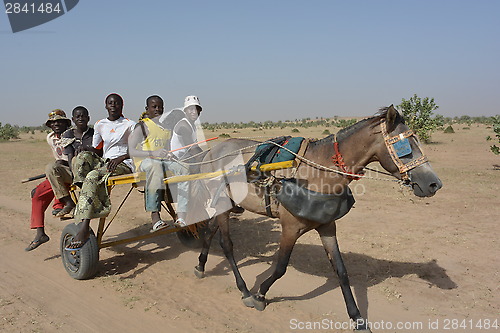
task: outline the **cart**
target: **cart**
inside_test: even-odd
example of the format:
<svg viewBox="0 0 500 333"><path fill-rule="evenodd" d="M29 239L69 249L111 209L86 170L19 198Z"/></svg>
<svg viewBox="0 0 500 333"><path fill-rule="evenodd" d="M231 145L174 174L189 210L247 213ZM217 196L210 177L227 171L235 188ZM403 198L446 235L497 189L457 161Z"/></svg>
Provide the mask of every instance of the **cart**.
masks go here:
<svg viewBox="0 0 500 333"><path fill-rule="evenodd" d="M175 232L183 245L193 248L201 247L206 220L183 228L170 227L154 232L132 237L115 240L105 240L104 235L133 190L137 190L145 184L146 174L142 172L117 176L109 177L107 181L108 190L111 195L111 189L117 186L130 185L130 189L123 199L118 208L110 220L106 223L107 217L100 217L96 233L90 228L90 238L81 249L70 251L65 249L79 230L79 225L70 222L63 230L60 241L61 258L65 269L72 278L80 280L91 278L97 273L99 262L99 250L107 247L134 242ZM174 184L180 182L202 179L209 179L238 172L244 169L240 167L229 170L222 170L206 173L168 177L163 181L167 184ZM288 161L261 165L251 167L252 171L266 172L295 167L296 161ZM172 196L167 185L164 208L175 222L177 216L173 204ZM72 187L70 192L75 202L77 202L76 187Z"/></svg>

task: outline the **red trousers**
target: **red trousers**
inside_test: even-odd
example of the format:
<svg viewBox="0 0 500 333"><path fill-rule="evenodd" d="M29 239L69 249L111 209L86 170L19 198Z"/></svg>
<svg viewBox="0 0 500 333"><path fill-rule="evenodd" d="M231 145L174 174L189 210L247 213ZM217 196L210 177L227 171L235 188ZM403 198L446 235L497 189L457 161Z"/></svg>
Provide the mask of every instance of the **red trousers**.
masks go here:
<svg viewBox="0 0 500 333"><path fill-rule="evenodd" d="M55 197L49 181L47 179L39 184L32 192L32 202L31 225L31 230L39 227L44 227L45 212L48 207L50 203ZM64 204L56 198L53 205L53 209L62 209L64 206Z"/></svg>

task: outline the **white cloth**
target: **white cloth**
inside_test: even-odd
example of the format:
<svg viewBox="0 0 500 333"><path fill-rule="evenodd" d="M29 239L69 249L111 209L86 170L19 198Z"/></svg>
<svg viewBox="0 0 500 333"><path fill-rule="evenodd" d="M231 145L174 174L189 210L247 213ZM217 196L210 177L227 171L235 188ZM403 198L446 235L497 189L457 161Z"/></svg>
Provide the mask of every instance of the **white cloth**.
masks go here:
<svg viewBox="0 0 500 333"><path fill-rule="evenodd" d="M128 139L136 124L137 123L121 116L119 119L112 121L106 118L96 122L94 126L94 135L92 144L94 148L103 148L103 159L112 159L128 154ZM130 167L133 172L134 168L131 158L124 160L125 164Z"/></svg>
<svg viewBox="0 0 500 333"><path fill-rule="evenodd" d="M186 144L181 141L181 136L176 133L176 130L181 122L185 122L191 127L192 131L192 140L193 142L197 142L197 134L196 127L195 127L185 118L183 118L176 124L172 133L171 144L171 150L175 150L185 146ZM173 152L174 155L178 158L182 158L186 152L188 148L184 148Z"/></svg>
<svg viewBox="0 0 500 333"><path fill-rule="evenodd" d="M63 141L61 137L57 137L54 132L52 132L47 135L47 141L52 150L53 155L56 160L61 160L68 161L68 156L64 154L64 150Z"/></svg>

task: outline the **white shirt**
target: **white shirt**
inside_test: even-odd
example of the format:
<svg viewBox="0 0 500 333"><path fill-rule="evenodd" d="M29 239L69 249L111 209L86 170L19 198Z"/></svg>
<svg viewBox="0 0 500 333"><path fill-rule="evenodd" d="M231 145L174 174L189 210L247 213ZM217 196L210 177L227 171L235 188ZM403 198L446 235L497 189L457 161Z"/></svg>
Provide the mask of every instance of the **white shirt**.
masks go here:
<svg viewBox="0 0 500 333"><path fill-rule="evenodd" d="M185 118L183 118L176 124L172 133L171 144L171 150L175 150L175 151L172 153L178 158L182 158L187 151L187 148L180 149L180 150L176 150L183 147L186 145L184 144L183 144L181 140L181 136L176 133L176 130L181 122L185 122L191 127L192 131L192 138L193 142L197 142L197 132L196 127L193 127L193 126L190 121L189 121Z"/></svg>
<svg viewBox="0 0 500 333"><path fill-rule="evenodd" d="M119 119L112 121L106 118L96 122L94 126L93 148L103 148L103 159L113 159L128 154L128 137L132 132L136 124L137 123L121 116ZM127 159L123 161L133 171L134 169L133 164L131 159Z"/></svg>

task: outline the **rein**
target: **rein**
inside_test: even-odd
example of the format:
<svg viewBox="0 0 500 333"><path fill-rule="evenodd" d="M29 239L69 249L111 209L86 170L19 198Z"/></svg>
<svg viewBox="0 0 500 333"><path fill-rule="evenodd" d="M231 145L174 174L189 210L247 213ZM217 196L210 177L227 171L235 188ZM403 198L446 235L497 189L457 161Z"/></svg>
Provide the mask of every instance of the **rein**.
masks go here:
<svg viewBox="0 0 500 333"><path fill-rule="evenodd" d="M396 142L414 135L413 131L410 130L393 137L388 136L385 120L384 119L381 123L383 137L391 157L398 168L402 176L402 179L388 179L368 176L363 174L355 174L347 171L347 167L339 150L337 141L334 142L335 155L331 156L335 163L341 170L334 169L317 163L298 154L281 145L269 140L244 147L207 161L197 162L186 162L186 160L193 158L195 155L185 160L181 160L180 162L186 165L199 165L212 163L226 157L250 148L255 147L263 143L270 143L279 147L279 148L287 151L296 157L299 161L299 164L303 162L316 168L324 171L333 172L347 177L356 180L363 178L384 181L407 183L409 179L407 172L412 169L428 161L427 158L423 153L420 147L419 148L422 153L422 156L405 164L399 158L393 146L392 145ZM382 174L392 176L394 175L365 167L364 169L375 171Z"/></svg>

